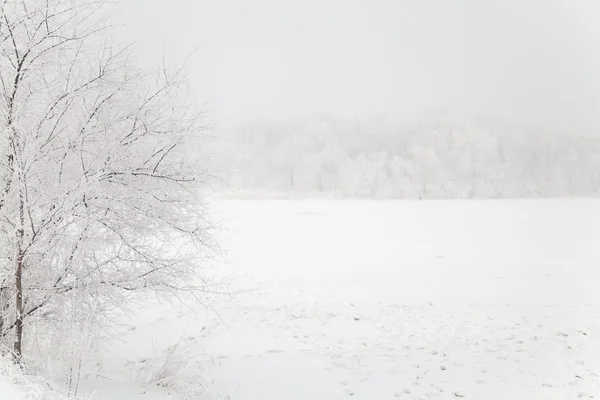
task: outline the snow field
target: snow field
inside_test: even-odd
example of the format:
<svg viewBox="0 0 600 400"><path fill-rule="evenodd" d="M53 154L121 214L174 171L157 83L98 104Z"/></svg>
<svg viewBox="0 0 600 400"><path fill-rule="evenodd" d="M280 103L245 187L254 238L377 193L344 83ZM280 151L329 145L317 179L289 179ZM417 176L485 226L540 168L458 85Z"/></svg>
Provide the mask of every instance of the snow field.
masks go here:
<svg viewBox="0 0 600 400"><path fill-rule="evenodd" d="M215 202L216 217L224 221L223 239L228 263L216 263L203 272L231 278L231 297L212 298L209 308L192 309L149 301L141 304L137 315L126 318L98 364L90 365L82 388L96 399L170 399L186 398L246 400L355 399L583 399L600 397L600 292L596 288L600 280L600 202L592 200L496 201L410 201L388 202L319 200L307 201L249 201L219 200ZM147 381L161 373L167 376L177 376L163 388Z"/></svg>

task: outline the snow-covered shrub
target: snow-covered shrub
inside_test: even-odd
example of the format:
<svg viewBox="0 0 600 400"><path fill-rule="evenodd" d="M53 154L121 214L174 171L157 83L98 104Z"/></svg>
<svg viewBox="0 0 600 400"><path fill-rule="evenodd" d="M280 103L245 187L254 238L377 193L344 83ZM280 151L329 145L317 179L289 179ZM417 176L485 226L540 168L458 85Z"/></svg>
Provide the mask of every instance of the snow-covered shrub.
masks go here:
<svg viewBox="0 0 600 400"><path fill-rule="evenodd" d="M4 349L0 358L0 397L3 400L66 400L75 398L80 399L85 399L88 397L68 397L66 389L57 385L53 382L44 379L38 375L30 373L23 365L19 366L14 363L8 350ZM8 398L3 396L10 396Z"/></svg>
<svg viewBox="0 0 600 400"><path fill-rule="evenodd" d="M160 387L170 393L175 393L181 396L185 400L197 399L206 393L202 372L203 372L201 360L186 348L185 343L181 340L176 343L166 348L148 359L143 359L139 361L132 366L133 378L138 381L150 387Z"/></svg>

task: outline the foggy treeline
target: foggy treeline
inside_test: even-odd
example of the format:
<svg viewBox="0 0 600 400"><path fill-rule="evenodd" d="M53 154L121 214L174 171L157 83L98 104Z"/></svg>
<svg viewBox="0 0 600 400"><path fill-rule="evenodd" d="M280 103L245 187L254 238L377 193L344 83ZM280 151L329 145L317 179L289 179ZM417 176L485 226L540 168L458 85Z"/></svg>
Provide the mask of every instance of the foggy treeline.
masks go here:
<svg viewBox="0 0 600 400"><path fill-rule="evenodd" d="M516 129L489 122L466 124L433 117L421 123L401 124L382 118L355 120L322 115L279 122L244 123L230 129L221 143L228 182L235 190L282 192L322 193L345 197L399 198L489 198L591 196L600 194L600 139L573 134L559 134Z"/></svg>

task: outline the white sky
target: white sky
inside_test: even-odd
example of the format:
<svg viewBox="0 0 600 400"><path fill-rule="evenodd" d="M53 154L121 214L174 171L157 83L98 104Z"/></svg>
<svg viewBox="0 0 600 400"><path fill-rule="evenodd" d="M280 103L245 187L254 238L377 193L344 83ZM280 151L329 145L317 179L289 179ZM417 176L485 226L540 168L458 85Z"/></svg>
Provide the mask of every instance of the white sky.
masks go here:
<svg viewBox="0 0 600 400"><path fill-rule="evenodd" d="M125 0L127 29L149 60L158 60L164 49L169 60L179 62L197 48L190 70L190 76L200 98L207 101L217 121L287 117L320 112L350 115L382 113L394 117L413 115L431 107L441 107L468 117L479 115L500 117L512 123L534 125L554 130L587 133L600 129L600 0L413 0L210 0Z"/></svg>

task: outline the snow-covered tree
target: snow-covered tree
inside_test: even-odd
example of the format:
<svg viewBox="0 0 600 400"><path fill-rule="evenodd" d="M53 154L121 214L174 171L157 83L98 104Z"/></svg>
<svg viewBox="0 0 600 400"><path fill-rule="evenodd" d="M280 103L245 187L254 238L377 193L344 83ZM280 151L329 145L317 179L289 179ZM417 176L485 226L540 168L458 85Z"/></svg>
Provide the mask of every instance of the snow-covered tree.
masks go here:
<svg viewBox="0 0 600 400"><path fill-rule="evenodd" d="M319 115L274 123L255 124L242 130L252 135L237 135L228 152L232 170L239 171L230 179L235 185L250 189L270 189L315 192L333 192L347 196L372 196L380 198L471 198L579 196L600 195L600 159L597 155L600 141L597 137L588 138L581 136L538 133L481 122L469 124L456 122L439 117L412 124L387 121L381 118L346 119ZM255 140L268 135L270 140Z"/></svg>
<svg viewBox="0 0 600 400"><path fill-rule="evenodd" d="M190 101L182 71L162 67L153 75L133 68L128 47L120 47L111 41L110 29L102 17L106 2L91 0L4 0L0 5L0 285L1 338L10 343L17 359L23 353L23 335L29 321L42 314L60 321L76 298L78 312L125 306L134 294L147 291L160 294L204 289L195 278L206 251L214 245L203 196L209 177L205 160L201 155L204 133L202 113Z"/></svg>

